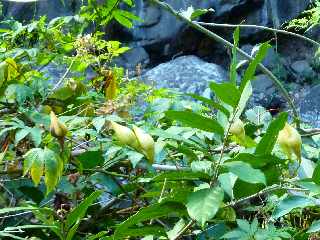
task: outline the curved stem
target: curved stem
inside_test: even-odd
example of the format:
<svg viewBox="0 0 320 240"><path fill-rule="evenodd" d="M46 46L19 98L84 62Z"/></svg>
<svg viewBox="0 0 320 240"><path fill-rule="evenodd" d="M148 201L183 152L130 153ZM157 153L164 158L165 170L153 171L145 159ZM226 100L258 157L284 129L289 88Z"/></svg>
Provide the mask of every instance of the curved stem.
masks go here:
<svg viewBox="0 0 320 240"><path fill-rule="evenodd" d="M270 31L274 33L278 33L282 34L296 37L301 39L314 45L318 47L320 47L320 43L312 39L296 33L290 32L285 30L272 28L264 26L257 25L239 24L226 24L214 23L210 23L194 21L193 22L202 26L220 27L229 28L238 28L236 27L245 28L253 28L268 31Z"/></svg>
<svg viewBox="0 0 320 240"><path fill-rule="evenodd" d="M195 29L196 29L211 38L231 49L233 49L234 45L228 41L216 34L212 32L200 25L192 21L184 16L180 13L175 10L168 4L158 0L150 0L153 2L170 13L175 16L179 19L185 22L190 26ZM283 96L288 103L293 112L294 118L297 123L299 129L300 123L300 119L298 111L293 102L293 101L288 92L284 87L278 78L268 69L262 64L259 64L258 66L260 70L270 78L275 86L276 86ZM253 57L252 57L248 54L242 50L238 48L236 48L237 52L243 57L249 61L253 61Z"/></svg>

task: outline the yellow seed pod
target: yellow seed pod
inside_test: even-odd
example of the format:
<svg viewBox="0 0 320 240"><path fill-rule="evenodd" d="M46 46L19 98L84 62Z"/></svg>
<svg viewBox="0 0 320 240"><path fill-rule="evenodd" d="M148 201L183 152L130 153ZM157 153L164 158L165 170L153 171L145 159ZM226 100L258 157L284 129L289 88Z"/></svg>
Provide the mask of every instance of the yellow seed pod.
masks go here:
<svg viewBox="0 0 320 240"><path fill-rule="evenodd" d="M236 119L238 120L234 121L232 125L230 127L230 131L229 129L230 134L234 135L242 141L245 141L245 133L244 124L240 119Z"/></svg>
<svg viewBox="0 0 320 240"><path fill-rule="evenodd" d="M126 145L127 145L136 149L140 146L139 145L135 135L133 131L129 128L116 123L117 122L111 121L110 122L111 128L113 129L117 138L120 142L121 144Z"/></svg>
<svg viewBox="0 0 320 240"><path fill-rule="evenodd" d="M150 135L146 133L141 129L134 125L133 130L137 139L139 143L140 150L146 157L149 161L151 163L155 162L154 161L155 153L155 143L153 139Z"/></svg>
<svg viewBox="0 0 320 240"><path fill-rule="evenodd" d="M59 139L63 139L66 135L68 131L67 127L62 123L59 121L57 117L53 111L51 111L50 114L50 118L51 122L50 127L50 131L51 135Z"/></svg>
<svg viewBox="0 0 320 240"><path fill-rule="evenodd" d="M289 159L291 159L292 155L292 151L295 154L299 162L301 162L301 149L302 143L301 136L296 129L287 123L286 123L284 127L279 133L277 141L285 154L286 154Z"/></svg>

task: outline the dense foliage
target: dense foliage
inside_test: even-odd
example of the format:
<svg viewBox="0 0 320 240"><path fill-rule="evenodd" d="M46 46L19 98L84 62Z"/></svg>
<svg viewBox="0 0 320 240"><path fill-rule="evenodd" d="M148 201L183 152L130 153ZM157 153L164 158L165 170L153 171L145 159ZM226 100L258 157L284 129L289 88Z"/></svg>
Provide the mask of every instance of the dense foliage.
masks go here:
<svg viewBox="0 0 320 240"><path fill-rule="evenodd" d="M320 227L319 213L320 169L318 162L320 139L318 135L302 136L286 111L273 115L260 105L248 110L247 104L252 94L251 83L254 79L256 70L270 47L269 43L261 43L253 61L239 71L236 48L239 44L239 27L234 34L234 45L230 69L230 81L222 83L211 82L212 99L189 93L174 93L164 89L155 89L142 83L139 79L130 79L124 70L114 65L114 59L130 49L119 42L108 38L104 32L107 25L116 22L128 28L132 27L135 21L144 21L119 6L132 7L134 3L130 0L108 1L102 4L90 0L76 16L57 18L49 21L44 17L26 24L11 20L1 22L0 41L0 207L0 235L3 239L155 239L318 239ZM189 9L183 15L189 18L196 18L207 11ZM53 67L58 75L49 74Z"/></svg>

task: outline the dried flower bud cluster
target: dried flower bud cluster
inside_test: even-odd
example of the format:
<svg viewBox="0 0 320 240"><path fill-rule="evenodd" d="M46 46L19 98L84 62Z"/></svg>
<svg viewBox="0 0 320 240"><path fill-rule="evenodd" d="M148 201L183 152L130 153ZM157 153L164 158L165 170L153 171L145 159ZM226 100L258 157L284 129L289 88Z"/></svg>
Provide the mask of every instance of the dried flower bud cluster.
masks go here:
<svg viewBox="0 0 320 240"><path fill-rule="evenodd" d="M94 47L94 42L93 44L92 35L90 34L88 34L77 38L74 44L75 48L77 52L77 56L82 56L86 55L91 52Z"/></svg>

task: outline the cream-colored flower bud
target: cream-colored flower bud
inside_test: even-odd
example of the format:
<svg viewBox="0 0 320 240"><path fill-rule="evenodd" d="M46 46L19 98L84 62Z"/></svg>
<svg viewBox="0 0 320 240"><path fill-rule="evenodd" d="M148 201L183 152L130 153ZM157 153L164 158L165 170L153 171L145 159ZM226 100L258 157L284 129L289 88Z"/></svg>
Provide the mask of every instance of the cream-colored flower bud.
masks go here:
<svg viewBox="0 0 320 240"><path fill-rule="evenodd" d="M139 145L135 135L133 131L129 128L121 125L115 122L111 121L110 122L111 126L114 131L117 138L120 142L121 144L126 145L127 145L136 149L140 146Z"/></svg>
<svg viewBox="0 0 320 240"><path fill-rule="evenodd" d="M57 117L53 111L51 111L50 114L50 121L51 119L50 127L50 131L51 135L59 139L61 139L65 137L68 131L67 127L62 123L59 121Z"/></svg>
<svg viewBox="0 0 320 240"><path fill-rule="evenodd" d="M301 162L301 153L302 141L301 136L296 129L287 123L286 123L284 127L279 133L277 141L285 154L286 154L289 159L291 159L292 155L292 151L295 154L299 162Z"/></svg>
<svg viewBox="0 0 320 240"><path fill-rule="evenodd" d="M246 140L245 139L245 134L244 123L239 119L237 119L230 127L230 131L229 129L230 134L234 135L240 139L242 141Z"/></svg>
<svg viewBox="0 0 320 240"><path fill-rule="evenodd" d="M154 161L155 153L155 143L153 139L150 135L146 133L141 129L134 125L133 130L138 141L140 146L139 146L141 151L146 157L149 161L151 163L155 162Z"/></svg>

